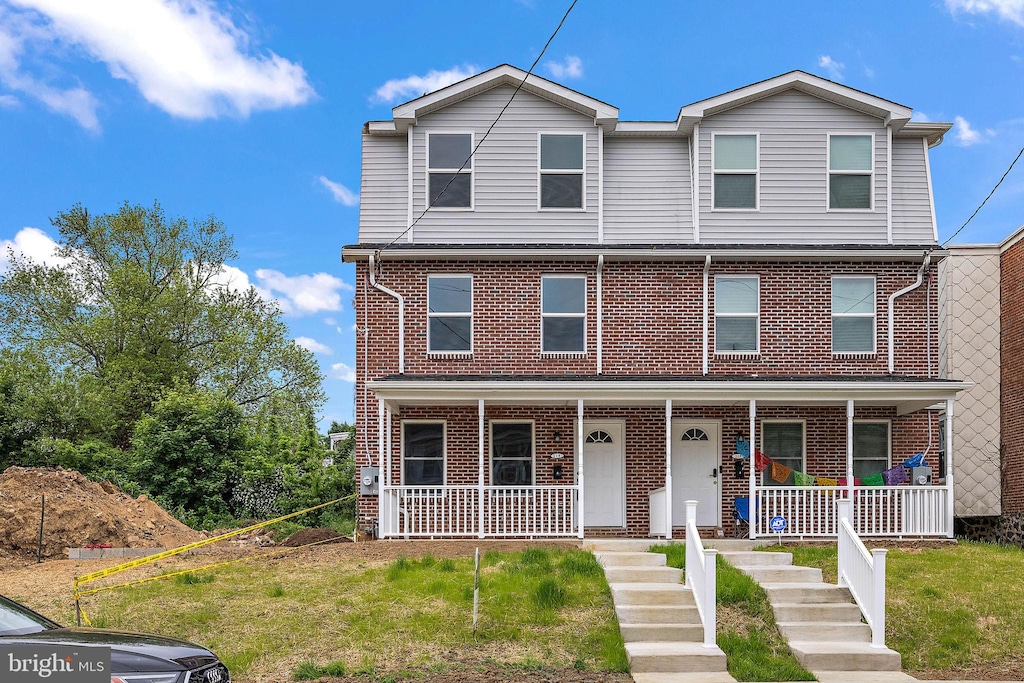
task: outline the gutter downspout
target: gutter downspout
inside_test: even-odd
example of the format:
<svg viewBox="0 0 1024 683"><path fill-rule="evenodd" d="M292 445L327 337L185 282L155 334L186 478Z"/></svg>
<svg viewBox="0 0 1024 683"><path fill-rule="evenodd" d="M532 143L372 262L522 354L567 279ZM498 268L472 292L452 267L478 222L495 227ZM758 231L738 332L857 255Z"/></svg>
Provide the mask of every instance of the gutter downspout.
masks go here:
<svg viewBox="0 0 1024 683"><path fill-rule="evenodd" d="M705 262L703 270L703 339L702 362L702 372L704 376L708 376L709 370L709 270L712 258L710 254L705 255Z"/></svg>
<svg viewBox="0 0 1024 683"><path fill-rule="evenodd" d="M597 327L596 334L597 356L597 375L602 374L603 368L603 325L602 302L603 289L602 278L604 262L604 254L598 256L596 272L597 302L596 321Z"/></svg>
<svg viewBox="0 0 1024 683"><path fill-rule="evenodd" d="M890 375L894 374L894 303L895 299L916 289L924 282L924 273L930 263L931 251L925 253L924 259L918 273L916 282L890 295L888 299L888 372Z"/></svg>
<svg viewBox="0 0 1024 683"><path fill-rule="evenodd" d="M374 288L396 299L398 303L398 333L399 344L398 357L399 373L404 375L405 363L404 324L404 315L405 311L404 302L404 298L396 292L380 284L376 280L375 267L375 255L370 253L368 263L369 265L368 274L370 285Z"/></svg>

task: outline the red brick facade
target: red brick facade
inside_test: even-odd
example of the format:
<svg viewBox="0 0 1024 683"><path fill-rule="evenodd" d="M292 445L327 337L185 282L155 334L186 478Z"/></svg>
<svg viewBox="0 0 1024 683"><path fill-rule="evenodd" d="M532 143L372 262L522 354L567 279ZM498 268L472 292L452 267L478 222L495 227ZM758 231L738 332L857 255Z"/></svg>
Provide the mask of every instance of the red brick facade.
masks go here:
<svg viewBox="0 0 1024 683"><path fill-rule="evenodd" d="M1003 473L1003 514L1024 513L1024 241L1018 241L1001 254L1001 279L1000 283L1001 315L1001 385L1000 389L1002 450L1001 457Z"/></svg>

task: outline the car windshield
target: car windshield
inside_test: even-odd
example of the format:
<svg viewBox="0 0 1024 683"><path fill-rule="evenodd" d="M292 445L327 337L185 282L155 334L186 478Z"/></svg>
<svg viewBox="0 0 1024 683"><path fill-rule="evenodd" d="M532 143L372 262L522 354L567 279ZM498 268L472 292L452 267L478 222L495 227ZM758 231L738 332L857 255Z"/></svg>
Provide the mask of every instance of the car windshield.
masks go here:
<svg viewBox="0 0 1024 683"><path fill-rule="evenodd" d="M55 623L7 599L0 597L0 637L7 636L13 636L29 634L59 627Z"/></svg>

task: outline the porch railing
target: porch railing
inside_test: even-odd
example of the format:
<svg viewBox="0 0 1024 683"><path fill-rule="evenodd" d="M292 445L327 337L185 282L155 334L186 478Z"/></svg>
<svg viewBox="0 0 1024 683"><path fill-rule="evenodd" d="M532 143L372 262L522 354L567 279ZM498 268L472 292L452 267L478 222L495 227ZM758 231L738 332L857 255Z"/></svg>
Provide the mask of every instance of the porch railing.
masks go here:
<svg viewBox="0 0 1024 683"><path fill-rule="evenodd" d="M579 529L578 486L540 486L518 487L461 485L433 487L403 486L382 486L381 491L381 516L379 533L382 538L509 537L569 537L577 535Z"/></svg>
<svg viewBox="0 0 1024 683"><path fill-rule="evenodd" d="M851 500L837 500L838 529L838 584L848 588L860 608L865 620L871 629L873 647L884 648L886 599L885 591L886 581L886 549L875 549L869 552L850 523Z"/></svg>
<svg viewBox="0 0 1024 683"><path fill-rule="evenodd" d="M690 589L695 601L704 631L703 643L704 647L716 647L716 591L717 569L717 550L704 548L696 524L696 513L697 501L689 500L686 503L685 584Z"/></svg>
<svg viewBox="0 0 1024 683"><path fill-rule="evenodd" d="M875 487L853 486L852 508L849 520L852 527L860 537L946 537L951 535L952 530L948 528L948 489L940 487L891 486ZM757 536L776 535L768 526L772 517L783 516L788 523L782 535L806 538L821 537L835 538L840 533L835 502L848 498L848 487L799 487L759 486L755 488L757 500L756 511L751 520Z"/></svg>

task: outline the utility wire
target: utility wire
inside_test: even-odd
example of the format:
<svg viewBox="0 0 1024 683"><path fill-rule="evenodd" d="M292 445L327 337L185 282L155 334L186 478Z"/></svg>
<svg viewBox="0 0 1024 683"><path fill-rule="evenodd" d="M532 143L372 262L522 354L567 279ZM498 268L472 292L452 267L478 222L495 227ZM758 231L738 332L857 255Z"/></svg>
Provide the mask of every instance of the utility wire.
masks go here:
<svg viewBox="0 0 1024 683"><path fill-rule="evenodd" d="M944 247L962 231L980 211L982 208L993 195L1012 170L1014 166L1024 153L1024 147L1022 147L1015 158L1006 171L987 196L960 228L955 231L947 240L943 242L941 246Z"/></svg>
<svg viewBox="0 0 1024 683"><path fill-rule="evenodd" d="M517 95L564 24L569 15L577 4L578 0L573 0L559 23L530 67L525 76L518 85L507 102L463 163L448 182L437 195L410 225L404 231L376 253L378 265L380 262L380 256L383 251L389 249L399 240L411 231L447 190L469 163Z"/></svg>

